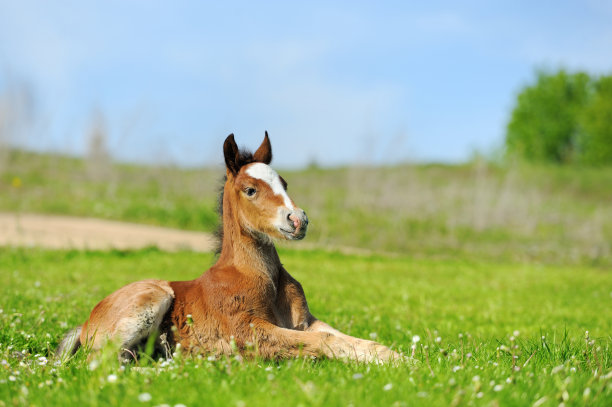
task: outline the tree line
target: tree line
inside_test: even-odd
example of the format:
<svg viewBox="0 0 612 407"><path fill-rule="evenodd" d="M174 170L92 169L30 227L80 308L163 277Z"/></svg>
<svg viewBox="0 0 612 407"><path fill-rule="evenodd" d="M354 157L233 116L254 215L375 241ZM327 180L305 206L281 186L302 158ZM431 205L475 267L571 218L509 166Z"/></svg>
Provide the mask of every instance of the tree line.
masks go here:
<svg viewBox="0 0 612 407"><path fill-rule="evenodd" d="M538 71L535 83L525 86L519 93L507 128L505 144L508 154L521 157L529 161L538 162L550 162L566 164L578 163L592 165L612 164L612 76L603 76L595 77L583 72L571 73L561 70L555 73Z"/></svg>

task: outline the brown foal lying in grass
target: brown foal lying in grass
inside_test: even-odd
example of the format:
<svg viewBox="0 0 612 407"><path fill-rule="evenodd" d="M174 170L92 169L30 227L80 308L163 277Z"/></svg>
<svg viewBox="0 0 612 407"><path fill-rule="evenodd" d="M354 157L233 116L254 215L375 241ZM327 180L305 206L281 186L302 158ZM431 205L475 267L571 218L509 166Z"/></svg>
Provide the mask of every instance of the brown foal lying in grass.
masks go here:
<svg viewBox="0 0 612 407"><path fill-rule="evenodd" d="M187 352L206 354L252 353L265 358L280 358L304 356L321 356L366 362L384 362L401 359L401 355L378 343L346 335L317 319L310 313L302 286L282 267L273 239L300 240L306 235L308 219L304 211L295 205L286 192L287 184L269 165L272 158L271 145L266 132L264 141L254 154L239 150L232 135L228 136L223 147L226 166L226 180L222 194L222 237L220 254L216 263L200 277L191 281L144 280L124 286L98 303L85 323L68 333L56 353L63 357L71 355L83 344L97 351L109 340L120 344L122 360L129 360L151 336L159 349L170 350L178 344Z"/></svg>

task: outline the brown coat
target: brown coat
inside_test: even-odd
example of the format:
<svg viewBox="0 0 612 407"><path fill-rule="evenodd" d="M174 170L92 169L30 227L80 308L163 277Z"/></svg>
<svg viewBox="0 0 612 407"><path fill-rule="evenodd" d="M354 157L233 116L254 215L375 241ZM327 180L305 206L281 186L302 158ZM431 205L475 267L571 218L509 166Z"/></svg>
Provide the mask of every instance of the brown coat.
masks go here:
<svg viewBox="0 0 612 407"><path fill-rule="evenodd" d="M280 358L302 356L323 356L369 362L382 362L401 358L399 354L380 344L346 335L318 320L310 313L302 287L282 266L273 242L275 238L295 240L305 237L308 221L305 212L297 207L286 193L286 182L268 166L272 156L267 132L264 141L254 155L238 150L232 134L224 142L224 152L227 168L222 200L223 233L218 261L196 280L167 282L158 280L148 280L132 283L111 294L96 305L85 323L68 334L58 349L60 355L65 356L73 352L82 344L88 343L94 350L99 349L109 340L119 343L122 359L128 359L136 354L138 347L152 335L157 335L157 346L171 349L178 344L189 353L257 355L266 358Z"/></svg>

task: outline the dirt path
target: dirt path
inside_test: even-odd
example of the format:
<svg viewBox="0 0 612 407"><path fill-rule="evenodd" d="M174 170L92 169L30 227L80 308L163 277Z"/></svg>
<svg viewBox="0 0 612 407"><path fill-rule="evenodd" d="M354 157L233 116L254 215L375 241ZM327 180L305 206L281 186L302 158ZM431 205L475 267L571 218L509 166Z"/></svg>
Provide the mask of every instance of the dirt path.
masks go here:
<svg viewBox="0 0 612 407"><path fill-rule="evenodd" d="M213 251L215 243L214 237L207 233L187 231L137 224L89 218L82 218L63 216L31 214L0 213L0 246L33 246L58 249L70 248L87 249L135 249L150 246L156 246L163 250L174 251L184 249L188 249L196 251Z"/></svg>

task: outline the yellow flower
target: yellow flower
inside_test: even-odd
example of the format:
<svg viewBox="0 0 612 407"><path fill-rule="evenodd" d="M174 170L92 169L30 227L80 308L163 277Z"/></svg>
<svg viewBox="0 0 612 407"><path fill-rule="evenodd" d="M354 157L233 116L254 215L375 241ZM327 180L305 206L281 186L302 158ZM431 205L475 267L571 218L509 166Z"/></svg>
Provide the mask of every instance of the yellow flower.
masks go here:
<svg viewBox="0 0 612 407"><path fill-rule="evenodd" d="M12 186L15 188L20 188L22 185L22 180L18 177L14 177L12 180Z"/></svg>

